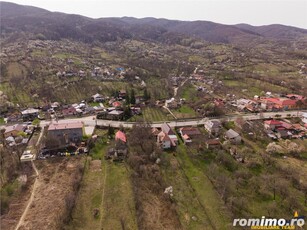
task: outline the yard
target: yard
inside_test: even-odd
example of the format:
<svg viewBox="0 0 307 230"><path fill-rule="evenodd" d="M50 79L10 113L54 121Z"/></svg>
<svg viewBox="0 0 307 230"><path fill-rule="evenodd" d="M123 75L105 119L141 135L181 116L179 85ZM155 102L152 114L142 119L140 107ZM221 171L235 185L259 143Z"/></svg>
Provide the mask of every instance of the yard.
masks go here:
<svg viewBox="0 0 307 230"><path fill-rule="evenodd" d="M98 143L91 152L91 157L86 167L80 190L78 196L76 205L73 212L73 219L67 227L66 225L66 229L119 229L124 225L126 229L137 229L134 200L130 177L130 173L127 169L124 162L117 164L105 160L104 157L105 152L109 146L108 141L104 138L102 142ZM100 135L105 134L105 131L98 130Z"/></svg>

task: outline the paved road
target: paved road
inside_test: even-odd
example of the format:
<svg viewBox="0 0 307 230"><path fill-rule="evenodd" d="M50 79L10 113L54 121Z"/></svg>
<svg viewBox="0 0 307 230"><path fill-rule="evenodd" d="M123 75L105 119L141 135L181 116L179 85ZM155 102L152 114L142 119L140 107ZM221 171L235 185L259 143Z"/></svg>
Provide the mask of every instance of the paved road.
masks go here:
<svg viewBox="0 0 307 230"><path fill-rule="evenodd" d="M233 121L239 117L243 117L246 120L255 120L267 118L274 118L277 113L283 118L287 118L289 114L294 117L300 116L303 111L286 111L284 112L266 112L261 114L263 115L257 114L245 114L241 113L231 115L227 115L217 118L189 119L191 120L177 121L166 121L172 127L194 126L198 125L202 125L209 119L218 119L222 120ZM95 126L95 125L107 127L109 126L117 128L121 126L126 128L130 128L136 123L134 122L117 121L107 120L95 119L95 116L88 116L90 117L85 117L69 119L61 120L58 121L59 123L68 122L73 122L80 121L84 122L84 126ZM151 125L153 127L160 127L165 122L152 122ZM41 124L42 127L49 124L51 121L42 121Z"/></svg>

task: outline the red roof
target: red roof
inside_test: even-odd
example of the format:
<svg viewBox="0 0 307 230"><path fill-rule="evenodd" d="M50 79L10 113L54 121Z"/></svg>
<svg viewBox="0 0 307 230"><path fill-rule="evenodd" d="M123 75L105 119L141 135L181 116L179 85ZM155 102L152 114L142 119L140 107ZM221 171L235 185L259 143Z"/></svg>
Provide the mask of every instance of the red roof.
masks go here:
<svg viewBox="0 0 307 230"><path fill-rule="evenodd" d="M113 107L120 107L121 105L121 103L117 101L116 101L112 103Z"/></svg>
<svg viewBox="0 0 307 230"><path fill-rule="evenodd" d="M294 106L296 104L297 100L283 100L282 103L283 106Z"/></svg>
<svg viewBox="0 0 307 230"><path fill-rule="evenodd" d="M282 123L280 121L276 120L267 120L263 123L270 125L281 125Z"/></svg>
<svg viewBox="0 0 307 230"><path fill-rule="evenodd" d="M125 133L121 132L123 131L120 131L116 132L115 136L115 140L120 140L126 143L126 137Z"/></svg>

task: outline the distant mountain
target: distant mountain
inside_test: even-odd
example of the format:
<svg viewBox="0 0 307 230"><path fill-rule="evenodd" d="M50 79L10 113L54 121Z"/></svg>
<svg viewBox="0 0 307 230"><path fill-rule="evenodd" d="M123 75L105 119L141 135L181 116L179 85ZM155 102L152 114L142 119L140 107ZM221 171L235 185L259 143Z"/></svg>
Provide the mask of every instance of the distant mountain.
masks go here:
<svg viewBox="0 0 307 230"><path fill-rule="evenodd" d="M140 39L162 41L179 40L183 37L192 37L216 43L223 43L248 44L252 41L262 41L267 39L282 40L293 40L307 37L307 30L288 26L278 25L261 26L257 27L245 24L233 25L226 25L205 21L183 21L162 19L148 18L137 19L132 17L91 19L83 16L52 12L32 6L24 6L6 2L0 2L1 18L1 35L19 32L25 32L42 36L47 39L56 40L66 38L87 42L99 41L103 42L121 39L129 39L133 38Z"/></svg>

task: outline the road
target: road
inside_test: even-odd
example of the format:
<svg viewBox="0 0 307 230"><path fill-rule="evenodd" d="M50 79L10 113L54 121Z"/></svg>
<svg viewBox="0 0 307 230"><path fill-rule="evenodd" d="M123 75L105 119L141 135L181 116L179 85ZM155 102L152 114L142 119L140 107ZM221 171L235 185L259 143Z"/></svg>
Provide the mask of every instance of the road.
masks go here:
<svg viewBox="0 0 307 230"><path fill-rule="evenodd" d="M265 112L261 114L247 114L241 113L222 116L223 117L213 118L192 119L181 121L165 121L172 127L179 127L190 126L203 125L209 119L217 119L222 120L233 121L238 118L242 117L246 120L256 120L268 118L274 118L276 114L280 115L283 118L287 118L289 114L294 117L300 116L301 113L307 111L287 111L283 112ZM83 122L85 126L95 126L95 125L107 127L110 126L116 128L122 126L126 128L131 128L136 122L115 121L111 120L107 120L95 119L95 116L90 116L88 117L75 118L71 119L60 120L57 122L61 123L81 121ZM160 127L165 122L151 122L151 127ZM42 121L40 125L43 127L50 124L50 121Z"/></svg>

